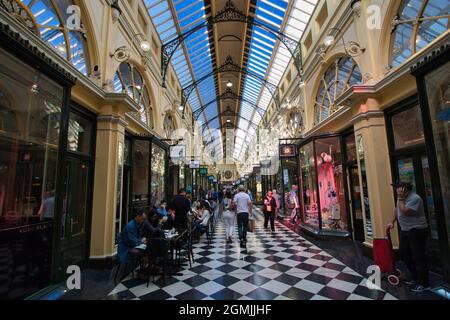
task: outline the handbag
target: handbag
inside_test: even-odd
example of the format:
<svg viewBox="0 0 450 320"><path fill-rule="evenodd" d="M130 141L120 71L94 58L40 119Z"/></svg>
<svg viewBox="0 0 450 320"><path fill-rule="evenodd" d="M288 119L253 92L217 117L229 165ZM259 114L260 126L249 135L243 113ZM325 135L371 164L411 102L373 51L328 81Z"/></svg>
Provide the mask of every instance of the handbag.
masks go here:
<svg viewBox="0 0 450 320"><path fill-rule="evenodd" d="M253 234L255 227L255 220L253 219L249 219L248 224L247 232L248 230L248 232L252 232Z"/></svg>

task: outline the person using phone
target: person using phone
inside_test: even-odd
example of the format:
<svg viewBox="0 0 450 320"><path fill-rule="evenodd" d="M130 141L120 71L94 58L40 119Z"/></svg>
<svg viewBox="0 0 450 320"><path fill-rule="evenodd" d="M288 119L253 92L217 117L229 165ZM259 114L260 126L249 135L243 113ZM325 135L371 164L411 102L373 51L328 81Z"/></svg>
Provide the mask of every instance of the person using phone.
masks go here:
<svg viewBox="0 0 450 320"><path fill-rule="evenodd" d="M397 200L397 204L393 220L388 226L391 230L397 221L400 227L400 250L402 258L411 274L411 278L404 279L405 283L412 285L411 290L415 292L421 292L429 288L429 271L426 251L427 247L428 231L428 224L425 215L423 201L420 196L413 191L413 187L410 183L400 182L392 186L396 187Z"/></svg>

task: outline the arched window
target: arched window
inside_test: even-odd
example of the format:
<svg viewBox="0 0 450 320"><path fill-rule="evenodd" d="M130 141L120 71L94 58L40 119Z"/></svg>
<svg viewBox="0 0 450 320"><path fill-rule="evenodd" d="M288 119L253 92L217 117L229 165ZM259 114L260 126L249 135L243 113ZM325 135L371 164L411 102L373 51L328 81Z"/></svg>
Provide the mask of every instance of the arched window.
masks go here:
<svg viewBox="0 0 450 320"><path fill-rule="evenodd" d="M439 0L402 0L398 13L395 19L395 27L392 34L392 45L391 66L397 67L412 55L421 50L440 35L447 31L450 26L450 2Z"/></svg>
<svg viewBox="0 0 450 320"><path fill-rule="evenodd" d="M359 67L351 57L345 56L334 61L324 74L321 81L316 98L315 105L314 120L315 118L315 125L324 120L337 110L338 106L335 105L335 101L347 90L353 85L362 83L362 76Z"/></svg>
<svg viewBox="0 0 450 320"><path fill-rule="evenodd" d="M0 8L4 9L47 43L62 56L69 61L83 74L87 76L88 72L86 42L86 36L83 30L83 25L78 16L74 16L68 8L75 4L70 0L0 0ZM71 24L69 29L68 22Z"/></svg>
<svg viewBox="0 0 450 320"><path fill-rule="evenodd" d="M115 92L120 93L126 93L140 106L139 115L140 120L144 123L151 127L153 127L151 114L152 115L151 101L142 76L139 72L134 66L127 62L122 62L119 67L115 75L114 84L114 88Z"/></svg>
<svg viewBox="0 0 450 320"><path fill-rule="evenodd" d="M167 113L165 116L163 124L164 129L166 136L166 138L170 139L172 135L175 130L175 124L173 118L171 114Z"/></svg>

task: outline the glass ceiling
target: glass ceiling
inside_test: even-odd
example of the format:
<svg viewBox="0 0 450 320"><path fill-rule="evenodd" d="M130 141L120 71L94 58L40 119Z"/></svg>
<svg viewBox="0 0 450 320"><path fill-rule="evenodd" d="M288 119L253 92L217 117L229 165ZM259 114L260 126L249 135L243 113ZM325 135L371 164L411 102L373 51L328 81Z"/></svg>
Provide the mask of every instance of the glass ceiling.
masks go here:
<svg viewBox="0 0 450 320"><path fill-rule="evenodd" d="M174 39L181 34L204 23L206 19L204 0L143 0L163 43L166 43ZM179 79L182 88L184 88L197 80L213 71L212 60L208 35L208 30L206 26L201 28L191 35L187 39L175 52L172 58L171 63ZM216 95L214 78L210 77L200 83L195 91L190 95L188 100L192 110L196 110L206 103L215 99ZM207 148L216 156L212 157L220 160L223 156L222 140L220 130L220 124L218 119L206 123L203 133L203 140L208 143ZM208 107L200 116L198 120L200 128L209 120L218 116L218 105L216 101ZM174 11L171 10L169 4L173 7ZM212 139L214 143L209 143Z"/></svg>
<svg viewBox="0 0 450 320"><path fill-rule="evenodd" d="M202 24L207 19L204 0L144 0L145 4L163 43L166 43L184 32ZM273 84L278 85L291 59L291 55L285 46L279 43L275 35L258 26L254 26L251 40L248 63L247 67L250 73L255 74ZM255 16L257 21L264 24L273 29L279 30L298 42L318 1L319 0L294 0L292 6L289 6L290 0L257 0ZM255 105L264 111L268 108L272 98L270 91L265 87L261 81L251 76L246 76L244 83L243 98L247 101L241 102L240 115L235 136L235 145L231 155L238 160L243 158L248 145L252 140L256 132L255 127L262 121L262 114L256 110ZM175 52L171 62L183 88L213 71L212 59L207 26L201 28L188 38ZM207 107L198 118L199 126L204 128L203 136L208 148L214 159L218 160L224 157L221 131L216 129L220 129L218 103L216 102ZM209 77L198 85L197 89L190 95L189 100L192 110L196 110L216 98L216 93L214 77Z"/></svg>
<svg viewBox="0 0 450 320"><path fill-rule="evenodd" d="M291 54L283 44L272 34L266 32L260 28L255 27L253 33L248 65L249 70L264 77L272 84L278 85L291 59ZM285 0L259 0L256 12L256 18L270 26L279 30L291 38L299 41L313 12L318 0L295 0L291 9L288 15L284 16L289 2ZM244 93L243 94L245 98L253 102L266 111L272 99L270 91L258 81L248 76L245 81ZM243 120L238 125L237 139L234 151L234 158L241 160L244 158L247 147L254 137L255 130L247 125ZM252 118L252 123L259 124L262 119L261 115L250 105L242 104L240 113ZM282 19L288 18L284 28L282 28ZM274 59L270 65L270 60L274 54ZM272 50L267 48L275 48Z"/></svg>

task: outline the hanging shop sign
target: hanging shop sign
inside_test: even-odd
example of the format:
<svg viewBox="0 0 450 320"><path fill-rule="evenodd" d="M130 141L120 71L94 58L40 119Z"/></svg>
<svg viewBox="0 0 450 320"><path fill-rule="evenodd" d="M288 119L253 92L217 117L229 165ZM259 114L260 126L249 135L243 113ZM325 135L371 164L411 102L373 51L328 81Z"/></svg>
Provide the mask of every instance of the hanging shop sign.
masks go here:
<svg viewBox="0 0 450 320"><path fill-rule="evenodd" d="M184 159L186 155L186 147L183 145L178 145L174 146L170 146L170 155L171 159Z"/></svg>
<svg viewBox="0 0 450 320"><path fill-rule="evenodd" d="M280 158L282 158L295 157L297 154L297 149L296 145L292 144L288 144L284 145L281 145L280 148L280 153L279 151Z"/></svg>
<svg viewBox="0 0 450 320"><path fill-rule="evenodd" d="M190 169L199 169L200 167L200 161L198 160L191 160L190 165L189 164Z"/></svg>
<svg viewBox="0 0 450 320"><path fill-rule="evenodd" d="M199 169L199 172L200 176L207 176L208 174L208 168L204 167L203 167Z"/></svg>

